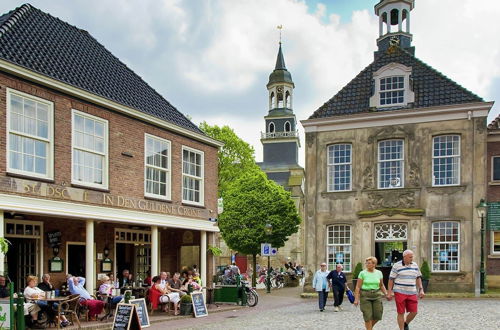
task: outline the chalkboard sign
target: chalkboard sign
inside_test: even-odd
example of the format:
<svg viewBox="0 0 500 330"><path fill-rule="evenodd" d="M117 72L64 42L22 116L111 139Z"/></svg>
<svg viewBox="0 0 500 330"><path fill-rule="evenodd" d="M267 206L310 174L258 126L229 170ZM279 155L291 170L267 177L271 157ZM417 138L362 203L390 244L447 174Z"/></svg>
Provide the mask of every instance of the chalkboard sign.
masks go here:
<svg viewBox="0 0 500 330"><path fill-rule="evenodd" d="M116 307L112 330L140 330L141 328L140 322L137 313L136 309L134 304L129 304L119 303Z"/></svg>
<svg viewBox="0 0 500 330"><path fill-rule="evenodd" d="M493 230L491 231L500 230L500 203L496 202L491 202L489 203L488 204L488 211L487 215L488 223L488 230Z"/></svg>
<svg viewBox="0 0 500 330"><path fill-rule="evenodd" d="M142 329L150 326L150 324L148 312L146 302L144 298L140 298L142 299L135 299L128 301L132 304L136 305L136 309L141 325Z"/></svg>
<svg viewBox="0 0 500 330"><path fill-rule="evenodd" d="M208 315L208 312L205 304L203 292L198 292L196 293L191 293L192 299L193 309L195 316L196 317L203 317Z"/></svg>
<svg viewBox="0 0 500 330"><path fill-rule="evenodd" d="M52 247L52 248L60 246L61 242L61 237L62 235L60 231L53 231L51 232L47 232L48 244L49 242L50 247Z"/></svg>

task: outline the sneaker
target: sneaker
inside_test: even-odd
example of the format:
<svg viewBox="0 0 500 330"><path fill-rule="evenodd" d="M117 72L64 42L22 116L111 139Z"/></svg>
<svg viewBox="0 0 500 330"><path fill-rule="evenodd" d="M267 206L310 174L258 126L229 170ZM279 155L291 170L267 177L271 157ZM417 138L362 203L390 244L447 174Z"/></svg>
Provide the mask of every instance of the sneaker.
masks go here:
<svg viewBox="0 0 500 330"><path fill-rule="evenodd" d="M325 309L320 309L320 312L323 312L324 310Z"/></svg>
<svg viewBox="0 0 500 330"><path fill-rule="evenodd" d="M334 312L339 312L339 308L337 305L334 309Z"/></svg>
<svg viewBox="0 0 500 330"><path fill-rule="evenodd" d="M343 308L340 306L337 307L340 309L338 310L343 311Z"/></svg>
<svg viewBox="0 0 500 330"><path fill-rule="evenodd" d="M405 321L404 326L404 330L409 330L409 326Z"/></svg>

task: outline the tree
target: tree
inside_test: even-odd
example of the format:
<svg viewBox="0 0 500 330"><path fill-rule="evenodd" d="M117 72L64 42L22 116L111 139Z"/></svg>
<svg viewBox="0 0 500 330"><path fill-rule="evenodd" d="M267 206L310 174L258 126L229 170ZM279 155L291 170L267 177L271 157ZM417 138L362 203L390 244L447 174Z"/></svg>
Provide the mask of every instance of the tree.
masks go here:
<svg viewBox="0 0 500 330"><path fill-rule="evenodd" d="M229 184L225 194L224 212L219 217L219 226L223 238L228 246L232 249L253 256L253 269L256 270L256 255L260 253L261 243L268 243L277 248L283 247L289 236L297 232L301 221L293 201L289 193L273 181L267 179L266 174L259 169L248 171L240 176L237 180ZM272 233L269 237L265 232L266 224L272 224ZM253 286L255 284L255 271L252 277Z"/></svg>
<svg viewBox="0 0 500 330"><path fill-rule="evenodd" d="M209 136L224 143L224 146L220 148L218 155L219 165L218 164L219 179L218 186L219 196L224 197L229 184L234 181L247 171L259 169L255 162L253 147L238 137L234 131L228 125L220 127L216 125L212 126L208 125L205 121L200 124L200 129L206 133Z"/></svg>

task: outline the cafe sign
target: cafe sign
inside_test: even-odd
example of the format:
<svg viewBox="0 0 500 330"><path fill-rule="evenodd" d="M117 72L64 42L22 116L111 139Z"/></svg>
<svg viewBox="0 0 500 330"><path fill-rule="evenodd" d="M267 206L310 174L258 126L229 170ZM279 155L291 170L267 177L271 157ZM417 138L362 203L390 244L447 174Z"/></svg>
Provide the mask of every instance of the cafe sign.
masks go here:
<svg viewBox="0 0 500 330"><path fill-rule="evenodd" d="M16 178L4 177L0 179L0 190L17 193L23 195L39 197L92 204L102 206L130 209L140 211L159 213L169 215L193 218L205 219L209 218L208 210L204 209L169 203L152 200L135 198L79 188L58 185Z"/></svg>

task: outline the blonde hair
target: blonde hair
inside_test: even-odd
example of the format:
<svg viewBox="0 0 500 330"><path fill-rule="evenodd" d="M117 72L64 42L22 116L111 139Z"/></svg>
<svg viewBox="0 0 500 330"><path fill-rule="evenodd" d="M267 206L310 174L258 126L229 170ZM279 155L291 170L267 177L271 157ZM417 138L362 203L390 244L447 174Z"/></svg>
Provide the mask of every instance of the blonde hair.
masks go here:
<svg viewBox="0 0 500 330"><path fill-rule="evenodd" d="M372 256L369 257L365 259L365 263L370 261L374 263L376 266L378 262L378 261L376 257Z"/></svg>
<svg viewBox="0 0 500 330"><path fill-rule="evenodd" d="M38 282L38 278L37 276L29 275L28 277L27 275L26 283L28 286L30 282L34 280L36 282Z"/></svg>

